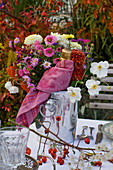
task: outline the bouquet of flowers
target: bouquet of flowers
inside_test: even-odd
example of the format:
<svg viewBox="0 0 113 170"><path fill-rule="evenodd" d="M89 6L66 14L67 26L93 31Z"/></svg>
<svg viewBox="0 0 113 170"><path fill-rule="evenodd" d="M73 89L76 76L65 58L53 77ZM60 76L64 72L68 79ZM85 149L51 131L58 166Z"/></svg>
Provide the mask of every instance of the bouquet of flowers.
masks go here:
<svg viewBox="0 0 113 170"><path fill-rule="evenodd" d="M25 38L23 46L19 48L18 46L19 42L19 38L18 37L14 39L14 42L10 41L9 40L9 45L12 49L13 50L14 48L16 57L15 59L14 57L12 61L9 62L14 66L9 66L6 70L10 77L16 84L20 84L22 88L28 92L29 90L33 91L36 87L39 82L45 71L50 69L50 68L55 66L60 60L61 52L63 48L70 49L71 51L74 50L74 54L77 54L75 55L71 55L71 60L73 60L75 64L75 67L72 78L72 85L74 85L76 80L82 80L85 71L87 66L85 65L89 64L92 59L91 56L93 45L89 46L90 42L90 41L86 39L87 40L80 39L76 40L74 39L74 35L70 34L66 34L52 33L51 31L51 35L47 35L44 39L41 35L33 34ZM9 81L8 81L5 86L9 91L11 93L16 93L19 91L18 87L12 85L13 83ZM12 77L9 73L10 71L11 73L11 69L14 73Z"/></svg>

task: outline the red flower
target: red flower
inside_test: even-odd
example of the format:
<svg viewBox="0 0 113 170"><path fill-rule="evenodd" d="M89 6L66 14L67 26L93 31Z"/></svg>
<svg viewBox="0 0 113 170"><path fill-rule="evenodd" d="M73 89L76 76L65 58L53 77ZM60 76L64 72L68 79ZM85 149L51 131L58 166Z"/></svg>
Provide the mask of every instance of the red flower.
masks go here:
<svg viewBox="0 0 113 170"><path fill-rule="evenodd" d="M71 59L74 63L74 69L72 77L72 81L81 80L82 80L85 69L84 70L85 59L85 55L82 51L73 49L71 53Z"/></svg>
<svg viewBox="0 0 113 170"><path fill-rule="evenodd" d="M61 120L61 117L60 116L56 116L56 120L59 121Z"/></svg>

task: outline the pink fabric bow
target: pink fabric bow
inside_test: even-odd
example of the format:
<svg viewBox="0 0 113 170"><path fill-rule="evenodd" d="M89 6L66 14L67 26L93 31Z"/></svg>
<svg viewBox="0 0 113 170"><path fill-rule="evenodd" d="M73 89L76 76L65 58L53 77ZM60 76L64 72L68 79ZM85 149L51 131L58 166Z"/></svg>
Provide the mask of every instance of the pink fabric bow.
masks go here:
<svg viewBox="0 0 113 170"><path fill-rule="evenodd" d="M74 68L74 66L73 61L69 60L62 60L54 67L53 67L45 72L42 77L36 88L36 90L32 91L29 92L24 99L22 104L19 110L18 114L16 118L16 122L27 127L29 127L32 122L38 113L39 111L39 106L48 99L52 91L53 92L58 91L65 90L69 85Z"/></svg>

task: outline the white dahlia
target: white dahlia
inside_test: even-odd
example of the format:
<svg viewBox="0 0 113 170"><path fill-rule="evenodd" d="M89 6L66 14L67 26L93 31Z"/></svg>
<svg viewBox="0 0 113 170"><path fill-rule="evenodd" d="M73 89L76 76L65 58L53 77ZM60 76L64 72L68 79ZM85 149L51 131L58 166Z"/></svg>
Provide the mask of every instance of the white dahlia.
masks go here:
<svg viewBox="0 0 113 170"><path fill-rule="evenodd" d="M39 35L35 34L32 34L34 35L30 35L25 38L24 43L24 44L29 45L34 45L35 40L36 41L40 41L38 42L41 43L43 39L41 35L37 34Z"/></svg>

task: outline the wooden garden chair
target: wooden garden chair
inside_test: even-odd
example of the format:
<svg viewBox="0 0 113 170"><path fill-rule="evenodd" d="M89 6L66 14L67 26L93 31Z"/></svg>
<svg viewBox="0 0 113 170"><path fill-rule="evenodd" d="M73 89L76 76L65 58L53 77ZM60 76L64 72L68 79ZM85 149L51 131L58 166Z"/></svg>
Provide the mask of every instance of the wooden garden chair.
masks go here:
<svg viewBox="0 0 113 170"><path fill-rule="evenodd" d="M95 120L97 116L97 109L108 109L112 110L113 108L113 64L110 64L109 68L108 69L108 76L104 78L101 78L101 82L105 82L108 83L109 86L105 85L101 85L101 91L99 95L91 96L90 97L89 108L90 108L94 109L95 113Z"/></svg>

